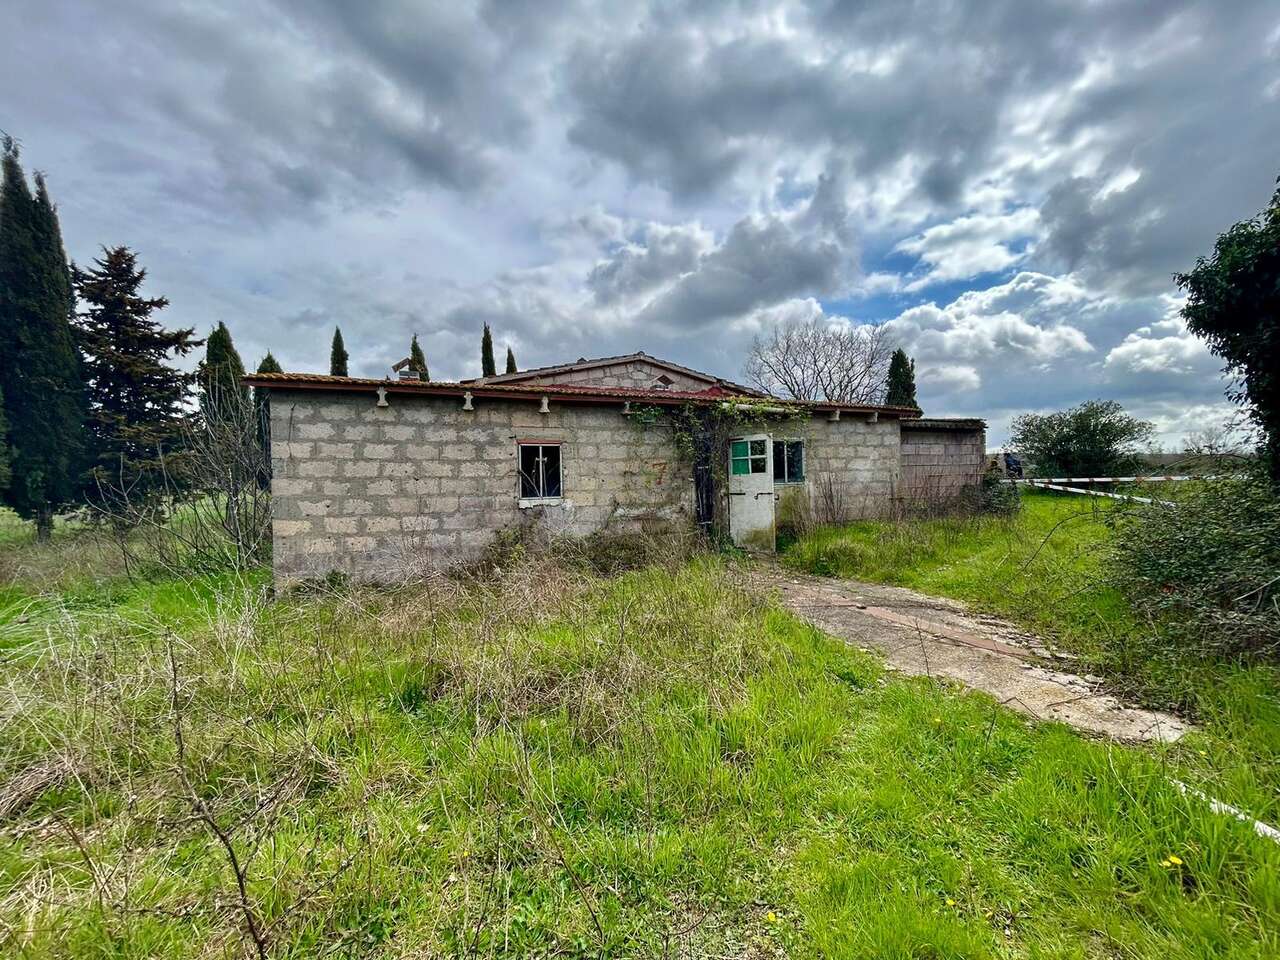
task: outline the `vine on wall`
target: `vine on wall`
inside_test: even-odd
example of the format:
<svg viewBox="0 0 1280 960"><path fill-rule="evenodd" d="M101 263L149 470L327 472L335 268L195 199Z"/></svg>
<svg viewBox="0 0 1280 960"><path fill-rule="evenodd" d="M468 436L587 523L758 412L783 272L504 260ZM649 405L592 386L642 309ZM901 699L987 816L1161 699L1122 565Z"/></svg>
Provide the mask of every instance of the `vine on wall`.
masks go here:
<svg viewBox="0 0 1280 960"><path fill-rule="evenodd" d="M726 496L730 439L743 434L765 432L780 438L807 439L811 417L808 408L773 399L735 398L714 404L687 404L677 407L650 405L633 405L629 416L636 429L663 429L669 431L679 461L692 464L696 483L701 471L710 485L711 532L717 536L727 531Z"/></svg>

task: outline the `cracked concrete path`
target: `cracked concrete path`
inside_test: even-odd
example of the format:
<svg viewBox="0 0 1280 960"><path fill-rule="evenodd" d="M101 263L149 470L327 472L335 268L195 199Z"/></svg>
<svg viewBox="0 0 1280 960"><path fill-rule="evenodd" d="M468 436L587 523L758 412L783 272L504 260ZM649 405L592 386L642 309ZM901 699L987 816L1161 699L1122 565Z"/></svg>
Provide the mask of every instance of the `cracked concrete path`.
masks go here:
<svg viewBox="0 0 1280 960"><path fill-rule="evenodd" d="M775 590L786 607L828 633L853 644L882 652L891 667L909 674L947 677L956 680L1036 719L1060 721L1087 732L1120 740L1174 742L1193 727L1172 714L1129 706L1101 690L1100 679L1062 671L1063 660L1033 636L997 618L971 613L963 604L896 587L852 581L833 580L785 571L773 565L759 564L751 576L764 588Z"/></svg>

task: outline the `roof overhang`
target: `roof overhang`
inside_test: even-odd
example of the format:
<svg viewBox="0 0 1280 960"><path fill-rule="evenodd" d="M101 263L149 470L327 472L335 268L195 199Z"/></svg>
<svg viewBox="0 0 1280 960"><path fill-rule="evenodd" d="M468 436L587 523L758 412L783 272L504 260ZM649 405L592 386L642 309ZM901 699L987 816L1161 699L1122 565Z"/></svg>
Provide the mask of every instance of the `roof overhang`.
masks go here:
<svg viewBox="0 0 1280 960"><path fill-rule="evenodd" d="M793 410L832 413L870 414L875 413L901 418L919 417L920 411L914 408L867 404L851 404L805 401L792 401L766 396L746 396L715 388L699 392L613 388L559 384L505 384L462 382L442 382L340 377L312 374L280 373L258 373L245 376L242 382L256 388L344 393L375 393L381 389L390 395L463 398L467 394L476 399L540 400L544 398L571 403L616 405L629 402L642 405L665 406L732 404L736 406L757 406Z"/></svg>

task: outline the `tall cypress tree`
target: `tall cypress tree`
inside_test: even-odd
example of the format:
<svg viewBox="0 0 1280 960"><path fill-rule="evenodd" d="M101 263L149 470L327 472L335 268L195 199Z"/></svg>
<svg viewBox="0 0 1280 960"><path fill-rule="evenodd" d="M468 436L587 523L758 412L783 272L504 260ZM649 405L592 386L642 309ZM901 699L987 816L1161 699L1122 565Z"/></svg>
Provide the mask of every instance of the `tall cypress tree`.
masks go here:
<svg viewBox="0 0 1280 960"><path fill-rule="evenodd" d="M233 343L230 333L224 322L220 322L206 340L206 356L197 369L201 408L206 418L214 420L229 417L232 405L240 405L249 403L248 387L241 381L245 374L243 363Z"/></svg>
<svg viewBox="0 0 1280 960"><path fill-rule="evenodd" d="M169 364L171 357L185 356L201 345L192 328L166 330L151 315L169 305L166 297L146 298L139 293L147 271L138 266L136 254L126 246L107 248L88 270L73 269L74 285L82 306L74 327L82 354L88 401L89 458L86 489L89 500L100 503L105 492L126 484L143 498L162 489L161 456L176 451L186 415L185 404L197 376Z"/></svg>
<svg viewBox="0 0 1280 960"><path fill-rule="evenodd" d="M489 325L485 323L483 329L481 347L482 377L491 377L496 375L496 367L494 358L492 337Z"/></svg>
<svg viewBox="0 0 1280 960"><path fill-rule="evenodd" d="M512 348L508 345L506 360L505 374L513 374L518 372L516 362Z"/></svg>
<svg viewBox="0 0 1280 960"><path fill-rule="evenodd" d="M253 398L258 441L263 451L267 471L260 479L260 484L265 490L270 484L270 463L271 459L269 390L255 386L253 390ZM283 373L282 367L269 350L257 367L257 373Z"/></svg>
<svg viewBox="0 0 1280 960"><path fill-rule="evenodd" d="M887 380L886 404L895 406L918 407L914 374L914 363L900 347L891 356Z"/></svg>
<svg viewBox="0 0 1280 960"><path fill-rule="evenodd" d="M429 380L429 373L426 359L415 332L412 338L410 352L410 362L409 369L416 371L420 379L424 381Z"/></svg>
<svg viewBox="0 0 1280 960"><path fill-rule="evenodd" d="M8 424L4 409L3 395L0 391L0 493L8 489L11 478L11 461L8 440Z"/></svg>
<svg viewBox="0 0 1280 960"><path fill-rule="evenodd" d="M21 517L36 520L38 540L50 537L55 510L72 503L76 495L83 452L84 388L70 322L73 305L71 282L56 212L42 176L36 175L36 196L31 193L20 165L16 142L6 137L0 162L4 176L0 187L0 389L6 401L11 480L4 499Z"/></svg>
<svg viewBox="0 0 1280 960"><path fill-rule="evenodd" d="M346 350L340 328L335 327L335 330L331 346L330 375L345 377L349 376L348 369L348 354Z"/></svg>

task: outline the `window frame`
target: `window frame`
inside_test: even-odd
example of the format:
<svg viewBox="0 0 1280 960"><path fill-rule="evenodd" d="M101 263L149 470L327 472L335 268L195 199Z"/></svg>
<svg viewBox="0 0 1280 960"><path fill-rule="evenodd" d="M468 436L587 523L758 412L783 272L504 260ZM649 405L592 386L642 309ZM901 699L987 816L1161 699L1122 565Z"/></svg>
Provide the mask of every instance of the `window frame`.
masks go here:
<svg viewBox="0 0 1280 960"><path fill-rule="evenodd" d="M792 485L805 483L807 478L806 469L806 463L807 457L805 439L800 437L772 439L773 449L774 485ZM794 445L799 447L799 476L791 476L791 449ZM782 469L782 479L778 478L779 466L780 462Z"/></svg>
<svg viewBox="0 0 1280 960"><path fill-rule="evenodd" d="M730 476L743 476L764 473L768 472L768 459L769 451L766 445L768 441L757 438L752 439L735 439L730 441ZM746 444L746 453L741 455L736 451L739 444ZM735 468L738 461L747 463L747 468L740 471ZM761 448L760 452L756 453L752 446L758 444ZM758 462L760 469L753 469Z"/></svg>
<svg viewBox="0 0 1280 960"><path fill-rule="evenodd" d="M522 508L560 503L563 499L564 483L564 442L560 440L533 438L516 440L516 473L518 506ZM525 495L525 473L522 467L523 453L524 448L552 448L556 448L557 454L556 458L558 487L559 492L553 495L546 495L547 485L545 471L545 461L540 453L538 457L542 460L541 494L532 496Z"/></svg>

